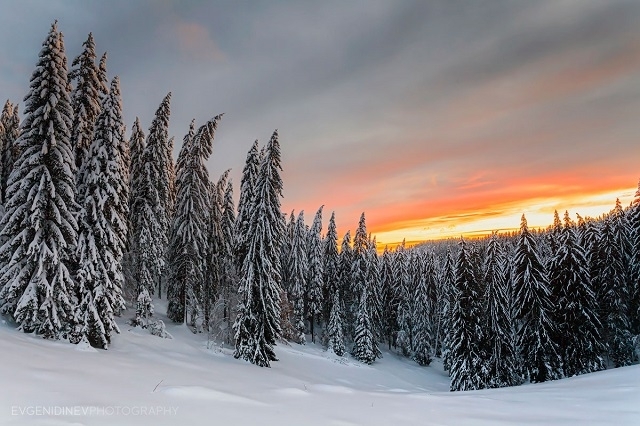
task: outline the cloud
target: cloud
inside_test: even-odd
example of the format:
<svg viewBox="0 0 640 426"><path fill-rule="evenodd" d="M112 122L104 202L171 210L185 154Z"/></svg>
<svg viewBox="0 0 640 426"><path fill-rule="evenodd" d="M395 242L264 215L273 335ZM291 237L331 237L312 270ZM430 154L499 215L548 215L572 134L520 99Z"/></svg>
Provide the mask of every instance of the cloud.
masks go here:
<svg viewBox="0 0 640 426"><path fill-rule="evenodd" d="M174 26L173 33L178 44L180 51L186 55L188 59L197 61L205 59L207 60L220 61L225 59L225 56L211 36L208 29L204 26L195 22L177 21Z"/></svg>

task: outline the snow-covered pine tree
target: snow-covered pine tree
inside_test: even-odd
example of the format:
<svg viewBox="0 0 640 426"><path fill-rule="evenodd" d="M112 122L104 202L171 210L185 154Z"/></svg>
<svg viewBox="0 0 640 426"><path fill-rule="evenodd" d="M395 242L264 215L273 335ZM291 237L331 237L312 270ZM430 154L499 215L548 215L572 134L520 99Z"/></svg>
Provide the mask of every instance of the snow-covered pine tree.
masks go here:
<svg viewBox="0 0 640 426"><path fill-rule="evenodd" d="M343 302L343 330L345 339L352 339L354 331L353 326L355 319L350 308L352 301L357 297L353 293L353 278L352 274L353 252L351 241L351 233L349 230L344 234L341 245L339 264L339 286Z"/></svg>
<svg viewBox="0 0 640 426"><path fill-rule="evenodd" d="M152 300L151 296L145 287L139 286L139 294L137 295L136 304L135 316L133 320L132 319L132 324L146 328L150 325L149 321L153 315L155 310Z"/></svg>
<svg viewBox="0 0 640 426"><path fill-rule="evenodd" d="M396 345L401 351L404 356L410 356L412 343L411 334L411 319L413 311L412 275L410 272L412 257L411 253L406 249L404 242L396 249L396 280L397 278L396 289L398 302L397 315L397 332Z"/></svg>
<svg viewBox="0 0 640 426"><path fill-rule="evenodd" d="M351 319L356 321L350 325L350 330L355 334L351 335L355 338L357 320L357 314L362 302L362 295L364 290L368 288L368 280L369 276L368 265L368 236L366 226L365 214L363 212L360 217L359 223L354 237L351 268L351 282L352 288L350 289L351 301L350 306L345 307L351 312ZM371 321L370 314L369 300L367 300L367 313L370 322Z"/></svg>
<svg viewBox="0 0 640 426"><path fill-rule="evenodd" d="M167 202L168 220L171 224L175 210L176 194L176 187L175 183L176 179L176 167L173 160L173 155L175 140L173 136L169 138L166 148L165 146L165 158L167 170L166 173L168 183Z"/></svg>
<svg viewBox="0 0 640 426"><path fill-rule="evenodd" d="M432 355L435 355L435 348L437 344L435 332L439 317L438 308L439 301L438 286L437 256L433 250L423 252L423 274L426 280L426 285L429 307L429 315L428 319L430 330L431 345Z"/></svg>
<svg viewBox="0 0 640 426"><path fill-rule="evenodd" d="M563 284L559 289L558 300L558 326L562 339L558 340L563 362L563 370L566 377L587 373L604 369L605 365L602 356L604 349L599 331L600 325L597 315L597 302L591 284L584 250L579 244L577 233L569 217L568 212L564 214L564 227L561 232L552 270L551 281Z"/></svg>
<svg viewBox="0 0 640 426"><path fill-rule="evenodd" d="M334 292L331 293L332 301L328 326L328 349L332 351L339 356L343 356L346 350L344 342L343 322L342 315L343 310L342 301L340 295L340 289L336 288Z"/></svg>
<svg viewBox="0 0 640 426"><path fill-rule="evenodd" d="M376 237L369 238L368 242L367 257L368 283L370 294L370 316L373 326L375 341L382 341L383 333L382 326L383 328L382 313L383 309L382 302L382 292L381 269L380 260L377 253L377 246Z"/></svg>
<svg viewBox="0 0 640 426"><path fill-rule="evenodd" d="M176 210L171 229L171 236L168 254L169 263L168 268L170 276L167 292L168 305L167 315L171 320L181 323L185 321L187 313L202 312L202 296L206 278L206 255L208 251L208 211L211 200L209 189L209 175L205 164L212 152L214 135L221 117L219 114L200 127L194 135L194 122L184 139L178 163L176 185L177 189ZM195 323L195 318L191 318L191 324Z"/></svg>
<svg viewBox="0 0 640 426"><path fill-rule="evenodd" d="M353 264L352 268L353 284L353 291L357 296L357 300L354 304L354 311L357 311L362 299L360 296L368 284L367 255L369 243L366 225L365 213L363 212L360 217L359 223L355 234L353 248Z"/></svg>
<svg viewBox="0 0 640 426"><path fill-rule="evenodd" d="M108 58L107 52L104 52L99 61L97 75L100 83L99 90L101 99L102 98L107 95L108 92L109 82L107 74L107 56Z"/></svg>
<svg viewBox="0 0 640 426"><path fill-rule="evenodd" d="M20 124L18 108L18 104L13 104L7 100L0 115L0 150L0 204L4 205L8 198L6 192L9 176L13 168L14 163L17 158L17 152L15 148L14 143L18 138L20 130Z"/></svg>
<svg viewBox="0 0 640 426"><path fill-rule="evenodd" d="M218 298L223 288L225 249L225 239L223 229L223 217L225 189L229 181L230 168L222 173L217 182L209 184L209 191L210 203L208 226L208 249L206 271L206 279L203 287L197 288L198 292L194 292L191 300L198 300L200 304L190 304L191 310L190 317L194 319L201 316L203 318L202 325L210 332L211 321L214 316L218 318L222 317L220 310L221 305Z"/></svg>
<svg viewBox="0 0 640 426"><path fill-rule="evenodd" d="M586 260L586 265L588 269L591 280L591 286L596 296L598 303L597 313L602 326L604 320L600 297L603 286L602 279L602 269L604 268L603 259L603 251L600 242L602 230L604 226L605 220L595 220L591 218L586 218L582 226L580 226L580 244L584 247Z"/></svg>
<svg viewBox="0 0 640 426"><path fill-rule="evenodd" d="M217 182L209 182L209 196L210 200L208 214L207 239L208 249L206 255L206 278L203 286L194 288L195 292L191 295L191 300L202 302L197 304L190 304L190 309L187 314L191 319L190 324L195 327L196 325L195 320L200 317L205 320L200 322L210 331L209 325L211 320L211 314L214 314L217 296L221 286L221 280L223 275L222 264L223 240L221 222L222 224L222 195L219 189L228 179L228 171L225 171L219 178Z"/></svg>
<svg viewBox="0 0 640 426"><path fill-rule="evenodd" d="M393 262L395 257L386 245L381 258L380 278L381 282L381 302L383 309L382 313L383 329L383 333L387 341L388 349L391 350L394 338L394 333L397 328L397 306L398 306L395 288L394 287L395 284Z"/></svg>
<svg viewBox="0 0 640 426"><path fill-rule="evenodd" d="M20 136L15 144L20 154L9 177L7 193L11 195L6 204L6 213L0 222L0 236L5 242L0 249L0 311L11 314L21 330L56 339L65 335L69 328L75 302L73 294L74 284L70 272L77 235L77 225L75 217L78 207L74 199L75 188L74 173L75 169L73 147L70 139L73 113L70 103L68 79L63 39L54 22L41 49L36 68L30 80L30 89L25 99L25 117Z"/></svg>
<svg viewBox="0 0 640 426"><path fill-rule="evenodd" d="M168 189L166 166L162 166L163 162L161 158L164 154L163 142L167 137L168 131L170 92L163 100L157 110L142 152L142 156L139 166L132 169L132 206L130 218L130 225L132 229L130 241L134 242L130 246L133 274L137 287L136 292L137 302L135 323L145 327L153 309L152 301L150 297L154 292L155 286L160 283L161 274L165 263L165 252L167 245L167 235L168 219L166 207L166 192L161 192ZM165 184L160 184L163 179Z"/></svg>
<svg viewBox="0 0 640 426"><path fill-rule="evenodd" d="M444 264L440 278L440 285L443 296L443 304L441 316L441 325L436 334L441 337L442 343L442 350L443 366L446 371L451 372L451 354L450 350L451 346L451 338L452 317L455 301L455 266L451 249L447 247Z"/></svg>
<svg viewBox="0 0 640 426"><path fill-rule="evenodd" d="M323 244L323 298L324 302L323 317L325 324L329 324L331 308L334 298L333 294L339 291L339 264L338 239L335 220L335 212L332 212L327 229Z"/></svg>
<svg viewBox="0 0 640 426"><path fill-rule="evenodd" d="M75 87L71 95L71 103L74 114L71 140L74 145L76 165L79 169L88 151L93 139L94 126L100 112L101 99L99 94L103 89L103 84L100 80L96 63L95 43L92 33L89 33L87 40L83 44L83 52L73 60L71 69L68 76L70 82L75 82ZM76 182L79 192L84 193L82 177L78 176ZM108 83L104 83L104 90L106 91Z"/></svg>
<svg viewBox="0 0 640 426"><path fill-rule="evenodd" d="M630 254L629 258L630 268L629 274L630 282L630 286L629 290L631 299L629 305L629 315L631 322L631 330L633 335L640 335L640 180L639 182L635 197L629 209L627 214L629 226Z"/></svg>
<svg viewBox="0 0 640 426"><path fill-rule="evenodd" d="M608 346L609 358L615 367L625 366L631 364L635 357L630 330L630 321L628 311L629 296L627 260L628 239L625 218L618 199L616 207L605 217L600 236L599 245L600 251L598 260L600 273L599 280L600 286L597 290L597 296L600 303L601 317L604 338Z"/></svg>
<svg viewBox="0 0 640 426"><path fill-rule="evenodd" d="M483 331L481 325L480 298L478 293L479 287L474 275L471 255L465 241L461 237L460 248L456 264L456 276L454 292L454 303L452 314L450 334L450 361L451 391L460 391L480 389L486 387L485 378L483 372L483 357L481 343L483 336Z"/></svg>
<svg viewBox="0 0 640 426"><path fill-rule="evenodd" d="M515 346L510 306L511 293L504 269L505 263L503 251L495 231L490 238L487 247L487 254L484 271L484 309L483 318L484 340L486 355L486 366L487 386L493 388L518 385L521 383Z"/></svg>
<svg viewBox="0 0 640 426"><path fill-rule="evenodd" d="M289 215L289 219L286 223L281 250L282 280L283 291L289 292L291 285L290 278L292 274L289 261L291 254L292 244L296 228L296 221L295 212L293 209Z"/></svg>
<svg viewBox="0 0 640 426"><path fill-rule="evenodd" d="M414 302L412 319L411 323L413 340L413 358L420 366L426 366L431 363L433 351L432 348L432 333L431 312L433 304L430 298L430 286L433 281L433 268L426 267L419 277L418 284L414 292L413 297ZM434 262L430 254L426 260L429 263Z"/></svg>
<svg viewBox="0 0 640 426"><path fill-rule="evenodd" d="M149 270L151 282L143 279L142 283L152 296L155 292L156 285L158 289L158 294L161 298L161 277L165 264L165 251L168 245L168 232L170 224L170 212L172 208L170 201L171 185L170 180L170 164L173 160L169 151L169 140L168 133L171 93L168 93L162 101L156 112L150 128L143 153L145 197L146 211L141 212L145 217L147 223L150 239L148 246L140 248L148 253L147 259L148 264L143 267ZM139 263L142 258L138 258Z"/></svg>
<svg viewBox="0 0 640 426"><path fill-rule="evenodd" d="M554 214L553 225L548 233L548 237L550 250L550 256L549 260L551 260L557 256L558 251L560 247L563 230L562 222L561 221L557 210L554 210Z"/></svg>
<svg viewBox="0 0 640 426"><path fill-rule="evenodd" d="M322 312L323 302L323 274L322 241L322 211L324 206L321 206L316 213L314 220L307 236L307 253L308 267L306 307L306 313L309 320L311 337L312 342L315 343L315 331L314 329L315 321Z"/></svg>
<svg viewBox="0 0 640 426"><path fill-rule="evenodd" d="M280 250L284 225L280 210L280 199L282 195L281 165L280 148L276 130L268 143L258 175L248 223L247 250L243 265L239 289L240 301L234 327L236 348L234 354L235 358L242 358L260 366L270 366L270 361L277 360L273 347L281 334L280 319L280 285L281 277Z"/></svg>
<svg viewBox="0 0 640 426"><path fill-rule="evenodd" d="M234 256L236 265L236 269L239 273L243 267L244 259L248 250L247 245L249 225L253 203L255 197L256 187L260 164L260 158L258 141L256 140L247 154L245 165L243 169L238 206L238 213L236 217L234 237Z"/></svg>
<svg viewBox="0 0 640 426"><path fill-rule="evenodd" d="M562 315L558 310L562 289L565 283L557 279L563 275L559 269L562 267L558 264L560 247L563 235L563 227L557 210L555 210L553 224L546 232L542 234L543 238L539 239L539 250L540 258L546 269L549 281L550 299L551 304L556 307L551 318L552 322L557 325L555 334L552 339L560 345L564 337L560 326L561 319L555 315ZM562 347L560 354L562 357Z"/></svg>
<svg viewBox="0 0 640 426"><path fill-rule="evenodd" d="M308 261L306 247L306 229L304 221L304 211L301 211L296 222L294 233L291 243L290 257L288 261L288 270L290 274L289 279L290 287L288 295L289 300L293 305L293 316L292 320L293 326L296 331L296 343L305 344L304 299L308 276Z"/></svg>
<svg viewBox="0 0 640 426"><path fill-rule="evenodd" d="M187 168L195 163L193 156L194 152L193 145L196 132L195 125L195 119L192 119L188 130L183 139L182 145L176 163L176 186L178 190L176 212L170 231L169 246L167 252L167 258L169 279L167 289L167 317L176 323L184 323L186 315L185 309L187 296L185 282L189 279L184 276L189 273L188 267L194 266L185 256L186 246L182 244L182 236L176 233L176 222L184 218L181 209L188 205L186 198L191 195L187 188L188 183L200 190L202 176L196 170ZM206 189L205 195L207 204L211 204L209 187L211 182L205 181ZM202 270L199 285L205 280ZM134 163L136 154L132 151L132 166ZM204 212L196 212L201 216ZM178 274L178 280L173 279ZM202 245L199 240L195 243ZM199 270L202 265L197 265Z"/></svg>
<svg viewBox="0 0 640 426"><path fill-rule="evenodd" d="M140 176L143 172L144 165L143 160L143 154L146 144L144 132L137 116L132 127L131 135L129 139L129 150L130 154L129 171L130 193L133 194L132 184L135 180L136 176ZM133 198L131 196L129 204L131 207Z"/></svg>
<svg viewBox="0 0 640 426"><path fill-rule="evenodd" d="M118 133L113 132L113 137L118 137L117 156L119 165L116 172L116 179L123 182L122 190L118 194L118 202L114 205L115 211L124 223L124 233L120 236L122 244L122 252L120 256L121 263L123 255L128 246L129 218L130 190L129 182L130 178L129 172L130 164L130 159L129 142L125 136L126 128L122 115L122 102L119 76L115 76L110 84L109 92L104 98L111 98L109 105L113 105L111 121L119 121L121 129ZM102 102L106 104L107 100Z"/></svg>
<svg viewBox="0 0 640 426"><path fill-rule="evenodd" d="M354 344L352 354L354 358L361 362L368 364L372 364L376 359L382 357L375 339L373 327L370 316L370 311L369 288L365 285L360 296L360 300L356 314L356 319L354 340Z"/></svg>
<svg viewBox="0 0 640 426"><path fill-rule="evenodd" d="M138 185L143 182L142 177L144 173L143 153L145 145L145 136L139 121L138 117L136 117L129 141L130 160L128 177L129 197L128 203L129 213L127 219L128 226L127 245L127 250L123 258L123 269L125 281L123 291L126 301L137 297L136 268L137 263L134 256L138 250L136 241L134 238L138 233L135 227L137 224L136 218L139 212L135 209L140 207L140 203L135 201L141 197L141 189Z"/></svg>
<svg viewBox="0 0 640 426"><path fill-rule="evenodd" d="M514 261L515 312L516 318L521 323L518 332L518 345L525 375L533 383L558 379L562 377L561 359L557 342L553 340L557 333L557 327L552 321L554 312L547 274L539 257L536 241L529 230L524 214L521 221L520 235Z"/></svg>
<svg viewBox="0 0 640 426"><path fill-rule="evenodd" d="M507 297L507 305L506 303L507 314L510 319L510 326L508 330L512 342L513 342L515 354L515 366L518 376L516 379L518 384L521 384L523 380L522 363L519 357L519 351L517 345L517 332L519 325L516 319L516 305L514 281L515 272L514 271L514 261L516 249L516 233L504 239L501 243L502 250L502 257L501 268L503 272L505 287L505 293Z"/></svg>
<svg viewBox="0 0 640 426"><path fill-rule="evenodd" d="M233 244L235 221L235 207L233 197L233 185L230 179L224 188L221 223L222 243L221 264L220 295L222 299L223 307L223 322L225 326L227 343L231 343L231 310L234 303L237 304L237 289L236 284L238 279L233 254Z"/></svg>
<svg viewBox="0 0 640 426"><path fill-rule="evenodd" d="M127 202L127 206L129 205L130 191L129 183L130 181L131 156L129 140L125 137L118 148L120 158L123 166L122 173L124 179L126 184ZM123 131L126 132L126 125L123 125Z"/></svg>
<svg viewBox="0 0 640 426"><path fill-rule="evenodd" d="M124 172L125 166L119 148L125 141L122 107L118 76L111 83L109 95L105 97L95 127L93 142L86 153L78 175L83 182L83 193L76 198L82 202L81 207L77 251L78 267L77 278L77 290L78 304L75 311L75 324L74 339L87 339L92 346L106 349L111 340L112 333L120 333L115 318L125 307L122 291L124 281L121 262L127 238L128 192L128 183Z"/></svg>

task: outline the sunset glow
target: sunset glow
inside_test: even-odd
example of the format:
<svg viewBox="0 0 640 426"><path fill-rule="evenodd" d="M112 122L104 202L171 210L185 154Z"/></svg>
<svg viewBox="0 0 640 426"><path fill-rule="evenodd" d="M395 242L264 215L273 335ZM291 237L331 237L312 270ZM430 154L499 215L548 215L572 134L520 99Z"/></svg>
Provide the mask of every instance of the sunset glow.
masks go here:
<svg viewBox="0 0 640 426"><path fill-rule="evenodd" d="M533 228L544 228L552 224L554 211L557 210L562 214L566 209L576 221L576 212L583 217L597 217L610 210L615 206L615 198L619 198L623 206L629 204L633 198L636 188L628 188L615 191L589 195L561 198L550 197L492 206L482 211L465 215L464 213L423 219L404 224L390 224L391 229L375 232L379 245L393 244L405 238L411 243L427 240L447 238L486 236L493 231L509 232L518 230L520 226L521 215L525 213L529 226Z"/></svg>

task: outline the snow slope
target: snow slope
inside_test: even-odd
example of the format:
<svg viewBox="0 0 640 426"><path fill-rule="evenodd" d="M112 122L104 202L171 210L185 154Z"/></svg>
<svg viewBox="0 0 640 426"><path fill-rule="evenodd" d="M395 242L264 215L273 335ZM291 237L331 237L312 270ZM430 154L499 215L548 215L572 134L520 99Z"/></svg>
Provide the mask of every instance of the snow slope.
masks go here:
<svg viewBox="0 0 640 426"><path fill-rule="evenodd" d="M116 336L110 349L106 351L49 341L19 332L7 325L0 325L0 425L268 425L482 425L541 424L640 425L640 365L547 383L503 389L453 393L448 392L449 380L439 364L424 368L388 352L372 366L360 364L350 358L339 358L314 345L277 346L276 352L281 359L270 368L260 368L233 358L229 349L207 348L206 336L193 334L183 326L167 325L174 340L158 338L138 329L132 329L120 320L122 334Z"/></svg>

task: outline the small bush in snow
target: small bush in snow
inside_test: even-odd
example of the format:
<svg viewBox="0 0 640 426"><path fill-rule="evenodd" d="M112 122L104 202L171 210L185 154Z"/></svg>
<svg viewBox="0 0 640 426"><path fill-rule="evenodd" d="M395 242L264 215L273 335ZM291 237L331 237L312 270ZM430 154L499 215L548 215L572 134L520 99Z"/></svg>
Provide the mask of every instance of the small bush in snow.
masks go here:
<svg viewBox="0 0 640 426"><path fill-rule="evenodd" d="M151 334L157 336L164 338L171 339L173 338L171 334L166 331L165 323L161 320L156 320L156 321L149 323L148 327L150 331Z"/></svg>

